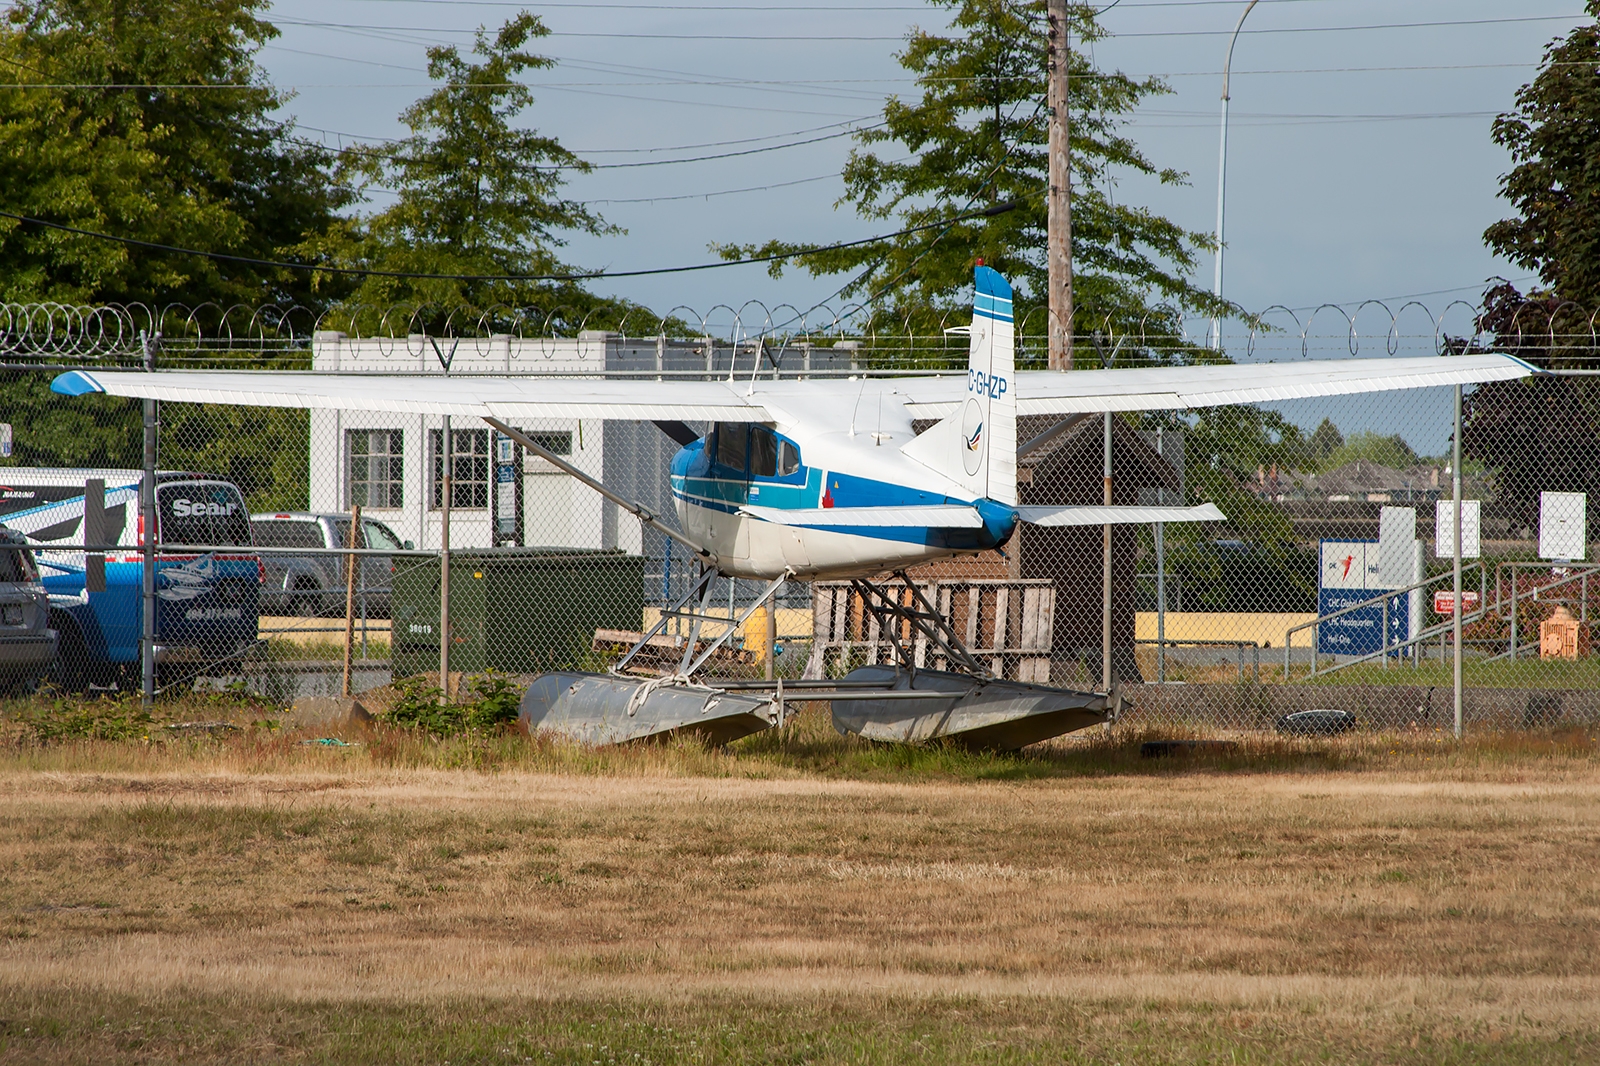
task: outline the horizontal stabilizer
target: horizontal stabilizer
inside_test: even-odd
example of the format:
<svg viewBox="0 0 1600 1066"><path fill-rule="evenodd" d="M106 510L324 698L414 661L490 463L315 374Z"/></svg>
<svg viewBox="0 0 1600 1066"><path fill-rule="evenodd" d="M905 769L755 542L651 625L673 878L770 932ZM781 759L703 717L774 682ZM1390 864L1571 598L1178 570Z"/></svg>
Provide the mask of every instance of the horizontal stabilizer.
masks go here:
<svg viewBox="0 0 1600 1066"><path fill-rule="evenodd" d="M1023 522L1046 527L1089 526L1112 524L1135 524L1226 520L1226 516L1211 502L1193 507L1067 505L1063 506L1029 506L1016 508Z"/></svg>
<svg viewBox="0 0 1600 1066"><path fill-rule="evenodd" d="M918 527L941 528L981 528L985 522L973 506L959 505L885 506L802 509L784 509L751 505L742 506L740 513L776 524L810 527Z"/></svg>

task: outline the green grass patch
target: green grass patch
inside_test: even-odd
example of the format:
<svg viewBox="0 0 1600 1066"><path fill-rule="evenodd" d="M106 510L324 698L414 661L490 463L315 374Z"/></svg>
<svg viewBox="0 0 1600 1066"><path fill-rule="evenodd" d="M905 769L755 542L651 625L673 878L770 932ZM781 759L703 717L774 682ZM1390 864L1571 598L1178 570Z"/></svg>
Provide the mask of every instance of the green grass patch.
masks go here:
<svg viewBox="0 0 1600 1066"><path fill-rule="evenodd" d="M1576 661L1528 659L1479 662L1469 658L1463 662L1463 684L1470 687L1543 689L1600 689L1600 659L1594 658ZM1433 686L1448 691L1452 685L1452 666L1434 661L1414 667L1406 663L1393 662L1386 670L1380 663L1366 663L1311 677L1297 671L1294 677L1295 684L1334 685L1388 685Z"/></svg>
<svg viewBox="0 0 1600 1066"><path fill-rule="evenodd" d="M421 1005L311 1002L169 994L154 999L67 992L36 993L0 992L0 1059L33 1062L319 1062L397 1066L414 1063L689 1064L719 1063L986 1064L1260 1064L1377 1062L1422 1066L1539 1066L1591 1062L1600 1057L1600 1036L1589 1030L1555 1031L1530 1024L1472 1025L1419 1015L1371 1018L1330 1016L1311 1003L1286 1005L1271 1016L1213 1006L1021 997L1008 1000L831 996L759 999L716 996L673 1001L557 999L528 1001L456 1000Z"/></svg>

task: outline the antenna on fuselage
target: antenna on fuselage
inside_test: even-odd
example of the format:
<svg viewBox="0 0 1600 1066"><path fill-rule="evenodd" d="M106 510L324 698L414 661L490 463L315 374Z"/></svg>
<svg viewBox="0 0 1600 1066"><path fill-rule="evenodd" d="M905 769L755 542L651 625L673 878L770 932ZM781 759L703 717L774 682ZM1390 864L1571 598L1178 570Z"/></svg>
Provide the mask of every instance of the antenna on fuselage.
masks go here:
<svg viewBox="0 0 1600 1066"><path fill-rule="evenodd" d="M856 434L855 428L856 424L856 418L859 408L859 403L864 394L866 379L863 377L860 391L852 412L852 416L848 436L853 439Z"/></svg>

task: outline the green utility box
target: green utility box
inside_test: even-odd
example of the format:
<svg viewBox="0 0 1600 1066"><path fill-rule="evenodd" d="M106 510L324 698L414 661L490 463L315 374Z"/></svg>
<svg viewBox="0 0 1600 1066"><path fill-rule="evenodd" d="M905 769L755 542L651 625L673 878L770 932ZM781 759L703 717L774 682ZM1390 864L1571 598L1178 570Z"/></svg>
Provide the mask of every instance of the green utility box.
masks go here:
<svg viewBox="0 0 1600 1066"><path fill-rule="evenodd" d="M510 673L531 673L578 667L591 648L595 629L638 630L643 620L644 557L616 551L589 551L573 549L526 549L493 553L452 552L450 609L453 637L450 665L452 671L473 672L490 669ZM439 669L440 559L396 558L393 578L392 674L396 679Z"/></svg>

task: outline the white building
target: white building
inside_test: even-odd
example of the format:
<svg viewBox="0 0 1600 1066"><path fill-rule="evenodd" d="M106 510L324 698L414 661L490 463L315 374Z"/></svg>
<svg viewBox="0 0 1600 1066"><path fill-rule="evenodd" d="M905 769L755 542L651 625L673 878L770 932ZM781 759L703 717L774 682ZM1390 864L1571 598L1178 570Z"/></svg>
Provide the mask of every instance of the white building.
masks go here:
<svg viewBox="0 0 1600 1066"><path fill-rule="evenodd" d="M479 420L454 417L451 428L454 450L450 543L459 549L499 544L642 551L639 523L617 520L616 507L547 462L527 454ZM310 509L323 512L346 511L355 503L421 549L441 545L441 485L444 417L314 409L310 414ZM523 339L504 336L459 340L452 359L451 375L604 373L611 334L588 332L575 339ZM426 337L352 339L340 332L317 332L313 342L313 366L318 372L416 374L418 390L427 390L429 377L443 374L434 346L447 343ZM533 419L516 426L597 479L605 476L606 423L598 420Z"/></svg>

